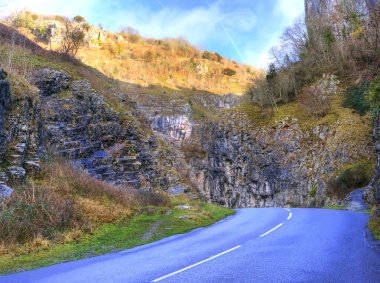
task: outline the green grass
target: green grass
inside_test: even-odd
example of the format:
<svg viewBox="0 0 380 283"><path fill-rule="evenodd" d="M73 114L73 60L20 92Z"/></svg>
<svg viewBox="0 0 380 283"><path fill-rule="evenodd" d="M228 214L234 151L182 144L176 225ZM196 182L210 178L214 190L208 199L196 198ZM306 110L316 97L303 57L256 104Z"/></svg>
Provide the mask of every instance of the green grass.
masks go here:
<svg viewBox="0 0 380 283"><path fill-rule="evenodd" d="M325 209L338 210L346 210L346 207L342 205L343 206L335 205L328 205L321 207Z"/></svg>
<svg viewBox="0 0 380 283"><path fill-rule="evenodd" d="M105 224L100 226L91 234L85 234L78 241L74 241L64 244L53 244L46 249L31 253L4 255L0 257L0 273L10 273L23 270L28 270L59 263L98 255L129 248L141 245L173 235L187 232L195 228L207 226L212 224L230 215L235 214L233 210L209 204L203 204L196 202L191 202L192 209L186 210L181 210L177 208L173 208L172 214L165 216L166 208L153 208L142 210L139 214L124 222L117 224ZM158 222L160 220L160 225L151 238L147 240L143 240L143 235L150 229L151 225ZM184 219L178 218L186 214L190 218Z"/></svg>
<svg viewBox="0 0 380 283"><path fill-rule="evenodd" d="M378 241L380 241L380 216L378 212L376 215L376 211L373 216L370 219L368 223L368 227L374 236L374 238Z"/></svg>

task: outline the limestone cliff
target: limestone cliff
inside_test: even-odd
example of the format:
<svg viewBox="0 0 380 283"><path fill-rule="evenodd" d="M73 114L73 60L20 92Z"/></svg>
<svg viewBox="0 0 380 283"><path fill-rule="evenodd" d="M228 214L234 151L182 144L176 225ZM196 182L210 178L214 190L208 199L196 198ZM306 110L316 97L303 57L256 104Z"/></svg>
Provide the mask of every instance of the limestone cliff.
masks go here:
<svg viewBox="0 0 380 283"><path fill-rule="evenodd" d="M162 109L167 104L145 98L141 100L135 98L137 104L145 104L139 110L146 115L148 121L154 121L158 114L161 120L172 121L172 123L151 124L152 130L171 143L172 149L176 156L176 166L186 171L190 181L197 189L205 200L233 207L306 206L311 207L332 204L333 200L327 194L327 180L336 176L344 166L363 160L372 161L373 155L371 141L370 121L365 117L361 117L350 110L341 107L341 101L338 95L334 98L333 108L330 114L322 119L310 117L301 117L302 121L297 119L302 110L294 102L286 115L276 121L275 117L269 117L260 124L260 115L250 119L247 114L255 108L249 108L248 113L239 111L239 97L214 96L211 100L220 100L220 104L192 97L192 108L186 99L176 99L173 108ZM193 130L187 132L186 139L179 139L173 133L173 128L183 128L182 120ZM197 109L194 104L204 107L210 116L202 120L194 119ZM157 114L153 109L161 109ZM227 100L235 102L224 103Z"/></svg>
<svg viewBox="0 0 380 283"><path fill-rule="evenodd" d="M164 162L165 157L155 136L142 131L143 127L133 116L127 113L120 114L106 103L104 97L95 91L87 81L74 80L64 71L44 68L33 72L29 80L39 88L39 94L33 96L17 97L10 91L9 82L5 73L1 71L0 83L1 97L0 105L1 155L0 179L2 186L11 185L17 185L24 182L26 177L31 177L39 172L41 160L45 159L49 154L58 155L70 161L76 168L84 170L90 175L113 184L141 189L150 190L157 188L168 189L171 183L170 176L165 173L165 166L170 166L170 161Z"/></svg>

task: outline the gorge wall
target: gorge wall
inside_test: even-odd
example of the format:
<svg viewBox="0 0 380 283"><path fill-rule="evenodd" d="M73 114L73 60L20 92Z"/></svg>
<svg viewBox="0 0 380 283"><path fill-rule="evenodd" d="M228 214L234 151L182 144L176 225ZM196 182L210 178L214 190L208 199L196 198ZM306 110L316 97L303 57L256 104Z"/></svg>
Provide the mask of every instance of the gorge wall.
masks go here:
<svg viewBox="0 0 380 283"><path fill-rule="evenodd" d="M31 73L30 80L40 91L33 93L25 93L17 95L11 91L9 81L5 72L1 69L0 76L0 88L1 92L0 111L0 142L1 148L0 183L4 197L12 186L17 186L25 182L26 178L36 176L41 169L41 161L53 156L59 156L70 161L75 168L85 170L89 175L101 180L120 186L126 186L144 190L163 189L168 189L173 182L169 173L173 171L170 160L164 159L170 157L170 153L165 153L160 148L157 138L148 131L144 131L144 126L139 123L136 113L119 113L107 104L103 96L96 92L87 81L73 80L65 71L49 69L41 69Z"/></svg>
<svg viewBox="0 0 380 283"><path fill-rule="evenodd" d="M342 168L359 161L373 159L369 119L338 106L328 118L317 120L309 125L291 115L275 120L270 117L259 123L261 117L253 118L239 108L246 103L241 97L230 95L221 96L208 94L189 97L141 94L137 96L124 94L123 99L129 106L129 110L122 113L116 111L108 105L103 96L96 92L87 81L74 80L64 71L49 69L40 69L31 74L30 81L40 90L37 95L16 96L10 92L9 83L5 73L1 72L2 93L0 107L1 153L2 159L0 179L4 194L9 194L10 187L21 183L29 176L39 173L41 160L52 153L69 160L74 167L85 171L91 176L119 186L129 186L137 189L170 191L174 187L180 187L182 191L196 190L204 200L231 207L316 206L334 203L326 193L328 179L337 175Z"/></svg>
<svg viewBox="0 0 380 283"><path fill-rule="evenodd" d="M368 117L362 117L340 106L339 98L337 97L336 107L328 118L320 118L306 117L306 122L315 121L305 127L305 121L298 121L295 115L290 114L277 121L270 117L263 123L259 124L260 116L256 120L248 117L247 113L239 111L239 101L244 104L240 97L214 96L209 94L206 98L201 97L193 98L193 103L197 103L206 109L212 117L201 121L194 117L194 111L186 99L176 99L174 108L169 111L147 111L149 103L151 103L151 109L156 109L158 102L150 102L145 98L142 102L136 97L136 104L144 103L142 110L148 121L155 121L157 115L162 119L171 123L163 123L158 128L155 123L151 123L152 130L169 143L176 156L176 166L187 172L190 181L205 200L231 207L305 206L310 207L333 204L334 200L327 195L327 181L337 175L341 170L351 164L365 160L372 163L373 153L371 141L371 127ZM184 139L177 139L184 128L188 128ZM209 100L219 100L224 102L215 103ZM173 129L177 129L178 133L173 135ZM231 99L234 103L224 103ZM291 107L298 107L296 103Z"/></svg>

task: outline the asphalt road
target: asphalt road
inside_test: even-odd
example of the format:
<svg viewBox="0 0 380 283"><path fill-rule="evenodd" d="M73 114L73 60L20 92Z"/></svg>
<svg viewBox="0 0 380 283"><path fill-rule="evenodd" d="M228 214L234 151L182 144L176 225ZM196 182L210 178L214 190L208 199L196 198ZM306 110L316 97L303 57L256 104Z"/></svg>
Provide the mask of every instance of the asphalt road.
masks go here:
<svg viewBox="0 0 380 283"><path fill-rule="evenodd" d="M207 228L198 229L186 234L172 237L150 244L116 253L56 265L32 271L20 273L0 278L0 283L13 282L21 283L36 282L52 282L56 283L75 282L81 283L100 282L121 282L125 283L142 282L192 282L196 283L211 282L373 282L380 282L380 254L368 245L365 235L365 227L369 216L362 213L321 209L292 209L275 208L271 209L239 209L237 214Z"/></svg>

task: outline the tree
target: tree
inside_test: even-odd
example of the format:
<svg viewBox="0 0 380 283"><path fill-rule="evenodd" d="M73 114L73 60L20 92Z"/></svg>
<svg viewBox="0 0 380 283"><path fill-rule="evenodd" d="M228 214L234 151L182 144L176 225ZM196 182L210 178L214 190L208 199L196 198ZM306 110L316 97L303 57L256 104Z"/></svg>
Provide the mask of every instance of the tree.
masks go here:
<svg viewBox="0 0 380 283"><path fill-rule="evenodd" d="M64 28L62 32L62 38L61 49L62 53L67 54L71 56L75 56L80 48L84 46L85 42L85 34L81 27L76 25L71 21L68 19L66 19L64 24Z"/></svg>
<svg viewBox="0 0 380 283"><path fill-rule="evenodd" d="M74 17L73 20L78 23L81 23L86 22L85 18L82 16L78 15Z"/></svg>
<svg viewBox="0 0 380 283"><path fill-rule="evenodd" d="M227 68L223 69L223 74L229 76L234 76L236 73L236 71L230 68Z"/></svg>

